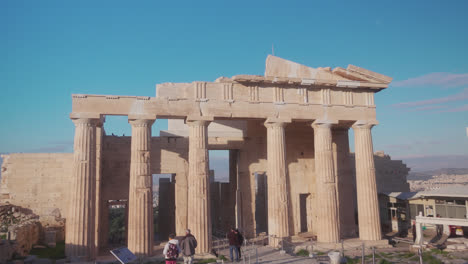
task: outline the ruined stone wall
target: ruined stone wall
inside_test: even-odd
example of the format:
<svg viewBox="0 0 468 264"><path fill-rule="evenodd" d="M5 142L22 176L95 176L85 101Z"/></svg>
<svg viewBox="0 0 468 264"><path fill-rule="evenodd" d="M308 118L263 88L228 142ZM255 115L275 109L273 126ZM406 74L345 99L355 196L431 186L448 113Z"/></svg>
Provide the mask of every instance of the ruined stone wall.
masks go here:
<svg viewBox="0 0 468 264"><path fill-rule="evenodd" d="M390 156L383 153L383 151L378 151L374 153L374 158L376 173L376 177L377 189L378 193L395 192L409 192L410 190L409 184L406 179L407 175L410 170L401 160L392 160ZM351 153L351 160L353 175L355 178L355 164L354 153Z"/></svg>
<svg viewBox="0 0 468 264"><path fill-rule="evenodd" d="M390 156L385 154L381 151L375 153L374 158L376 170L377 189L379 193L392 192L409 192L410 188L409 184L406 178L410 169L400 160L392 160Z"/></svg>
<svg viewBox="0 0 468 264"><path fill-rule="evenodd" d="M289 212L290 217L289 224L290 234L296 234L301 232L301 224L307 226L307 223L301 223L301 211L307 214L308 222L312 222L312 199L315 195L315 174L314 151L314 137L312 127L307 123L292 123L287 126L285 131L286 137L286 161L289 178L289 203L290 201ZM302 204L300 199L301 195L307 196L307 204ZM307 219L302 218L302 222ZM310 223L308 228L311 228Z"/></svg>
<svg viewBox="0 0 468 264"><path fill-rule="evenodd" d="M31 209L34 214L38 215L43 226L52 226L64 224L58 220L66 217L68 196L70 182L72 173L73 154L69 153L33 154L20 153L16 154L2 155L4 161L2 165L2 176L0 190L0 203L8 202L15 205L26 208Z"/></svg>
<svg viewBox="0 0 468 264"><path fill-rule="evenodd" d="M286 161L287 167L289 200L290 204L289 219L289 230L292 235L304 231L304 218L302 214L306 213L307 231L316 232L314 224L316 217L313 209L321 205L316 203L315 194L316 190L315 181L314 144L314 131L308 123L293 122L285 127L286 145ZM262 173L267 171L266 148L266 130L261 121L249 121L245 143L239 151L239 172L241 200L242 219L240 225L247 236L257 233L256 226L265 226L265 219L256 214L256 200L263 197L256 197L255 190L256 185L255 178L255 173ZM378 192L385 192L398 191L402 192L409 191L409 185L406 181L406 177L409 170L401 160L391 160L390 156L386 155L381 152L374 154ZM350 174L355 182L355 165L354 154L350 153L349 166ZM301 201L301 195L307 199ZM356 188L355 184L349 188Z"/></svg>
<svg viewBox="0 0 468 264"><path fill-rule="evenodd" d="M187 186L188 160L188 138L176 137L153 137L151 143L151 174L175 174L175 183L174 190L175 201L169 201L175 204L176 211L175 222L175 230L171 228L170 232L175 232L179 235L183 235L184 231L187 227L187 194L186 190ZM113 200L128 200L130 164L131 137L104 136L102 150L102 195L101 199L104 201ZM107 215L105 211L101 220L102 225L107 227L105 216ZM103 210L108 210L104 205Z"/></svg>
<svg viewBox="0 0 468 264"><path fill-rule="evenodd" d="M240 197L238 206L241 216L240 222L238 226L246 237L252 237L256 235L255 202L256 193L255 186L255 173L260 172L265 172L267 169L267 160L266 129L262 121L249 121L248 124L247 135L242 149L239 149L238 163L239 185L239 193Z"/></svg>
<svg viewBox="0 0 468 264"><path fill-rule="evenodd" d="M307 215L307 221L302 217L302 222L306 221L307 229L311 231L312 225L307 223L313 222L312 217L312 204L315 193L314 144L313 129L306 123L293 123L287 125L285 130L286 140L286 159L288 178L287 186L289 197L289 213L290 217L289 222L289 233L294 234L301 232L301 211ZM239 225L243 230L247 236L252 236L257 233L256 226L262 227L266 226L266 218L256 219L256 199L262 200L263 197L257 197L256 192L256 184L255 173L262 174L267 171L267 164L266 155L267 151L266 138L266 129L262 121L249 121L244 145L239 151L239 172L241 203L242 219ZM301 205L300 198L302 194L307 197L306 201L301 210ZM262 221L258 223L255 221Z"/></svg>
<svg viewBox="0 0 468 264"><path fill-rule="evenodd" d="M0 204L0 235L4 235L10 240L15 241L11 248L11 253L16 252L17 255L26 257L32 248L32 246L38 243L41 237L41 233L42 227L39 221L39 216L35 215L30 209L20 207L6 204ZM5 261L5 256L0 255L0 262ZM2 247L9 247L8 243L4 243Z"/></svg>
<svg viewBox="0 0 468 264"><path fill-rule="evenodd" d="M103 141L102 158L103 178L103 194L102 199L107 200L113 200L128 199L128 189L130 170L130 161L131 137L104 136ZM186 174L188 170L187 155L188 157L188 139L179 137L153 137L151 143L151 174L176 174L176 180L182 185L186 180Z"/></svg>
<svg viewBox="0 0 468 264"><path fill-rule="evenodd" d="M65 218L68 198L67 196L72 172L73 153L61 154L17 154L3 155L2 176L0 188L0 202L7 202L30 209L39 216L43 224L57 224L56 218ZM295 122L286 126L286 149L288 180L288 188L290 203L290 234L296 234L303 231L304 200L299 197L306 197L305 212L307 216L307 231L314 231L314 225L315 191L315 179L313 130L308 123ZM256 196L256 174L264 174L267 170L267 160L266 129L262 121L247 121L247 131L243 140L225 140L221 138L210 139L210 149L238 149L237 163L239 183L239 197L237 206L241 216L238 225L247 237L257 234L256 226L265 227L264 223L256 223L256 199L263 199ZM175 198L175 232L182 236L187 225L187 184L188 162L188 137L152 137L151 174L175 174L174 194ZM103 203L100 222L103 227L108 225L107 213L108 207L106 203L110 200L128 200L131 137L104 136L102 140L102 187L101 194ZM405 177L409 169L400 161L394 161L387 155L376 153L375 161L378 192L395 191L410 191ZM236 222L232 218L232 206L236 200L236 186L222 186L223 198L230 204L226 212L218 212L217 220L221 218L219 226L221 229ZM351 153L351 162L354 172L354 158ZM107 233L102 228L101 233Z"/></svg>

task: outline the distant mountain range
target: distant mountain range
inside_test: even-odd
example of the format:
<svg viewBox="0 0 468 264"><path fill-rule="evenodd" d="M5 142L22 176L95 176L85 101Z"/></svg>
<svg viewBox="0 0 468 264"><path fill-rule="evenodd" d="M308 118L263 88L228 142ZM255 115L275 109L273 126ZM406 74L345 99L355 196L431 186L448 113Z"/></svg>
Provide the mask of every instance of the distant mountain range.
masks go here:
<svg viewBox="0 0 468 264"><path fill-rule="evenodd" d="M427 171L417 172L412 172L410 171L407 177L407 180L423 180L423 181L432 179L434 176L441 175L468 175L468 168L443 168L441 169L431 170Z"/></svg>

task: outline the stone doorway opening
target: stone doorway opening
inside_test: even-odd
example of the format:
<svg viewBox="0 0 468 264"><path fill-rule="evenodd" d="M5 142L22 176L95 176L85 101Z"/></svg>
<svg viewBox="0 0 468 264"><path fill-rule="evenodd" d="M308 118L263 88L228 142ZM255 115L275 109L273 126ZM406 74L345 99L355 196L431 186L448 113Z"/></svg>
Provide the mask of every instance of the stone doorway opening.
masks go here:
<svg viewBox="0 0 468 264"><path fill-rule="evenodd" d="M128 200L108 200L108 213L109 211L108 220L108 244L112 247L124 246L127 245L127 239L128 217Z"/></svg>
<svg viewBox="0 0 468 264"><path fill-rule="evenodd" d="M267 181L267 177L266 172L255 172L256 192L255 203L255 207L256 231L257 235L261 233L268 233L268 212Z"/></svg>
<svg viewBox="0 0 468 264"><path fill-rule="evenodd" d="M209 150L210 182L211 219L212 228L212 232L214 236L222 238L235 222L234 208L235 204L235 192L233 199L232 195L232 190L233 184L230 180L229 174L231 169L231 165L229 161L230 150Z"/></svg>
<svg viewBox="0 0 468 264"><path fill-rule="evenodd" d="M307 218L307 199L310 194L308 193L304 194L299 194L299 205L300 223L300 232L306 232L308 231Z"/></svg>
<svg viewBox="0 0 468 264"><path fill-rule="evenodd" d="M175 174L153 174L153 215L154 237L154 241L167 241L170 234L175 232Z"/></svg>

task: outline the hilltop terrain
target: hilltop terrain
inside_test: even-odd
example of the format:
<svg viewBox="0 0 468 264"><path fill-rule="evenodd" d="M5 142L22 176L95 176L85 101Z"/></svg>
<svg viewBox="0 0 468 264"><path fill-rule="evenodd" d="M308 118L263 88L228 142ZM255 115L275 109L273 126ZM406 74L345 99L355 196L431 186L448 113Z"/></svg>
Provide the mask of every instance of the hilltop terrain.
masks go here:
<svg viewBox="0 0 468 264"><path fill-rule="evenodd" d="M410 191L421 191L439 189L443 187L456 186L466 186L468 193L468 168L444 168L440 169L420 172L410 172L407 177L407 180L410 185Z"/></svg>

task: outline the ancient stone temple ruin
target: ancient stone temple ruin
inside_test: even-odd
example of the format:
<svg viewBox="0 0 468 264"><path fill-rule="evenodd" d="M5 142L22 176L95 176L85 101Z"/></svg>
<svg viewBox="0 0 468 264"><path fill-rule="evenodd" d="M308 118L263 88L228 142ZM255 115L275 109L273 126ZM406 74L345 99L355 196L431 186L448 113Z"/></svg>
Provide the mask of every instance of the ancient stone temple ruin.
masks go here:
<svg viewBox="0 0 468 264"><path fill-rule="evenodd" d="M228 184L217 191L226 194L222 223L214 225L223 228L231 225L240 227L247 237L252 237L265 230L270 237L270 244L275 245L282 239L304 232L316 233L318 242L337 243L341 238L358 236L363 241L377 241L382 240L380 222L371 128L377 124L374 94L387 87L392 78L352 65L345 68L311 68L273 56L267 56L265 76L239 75L229 78L221 77L213 82L171 83L157 84L155 97L73 94L71 118L75 125L74 154L45 154L51 165L60 175L59 180L50 183L50 208L59 208L66 221L66 255L93 259L98 249L105 245L109 201L126 201L128 222L128 248L138 255L151 255L153 248L153 191L152 174L173 174L174 194L174 231L181 236L188 227L199 240L198 253L210 252L213 229L210 190L208 150L229 150L230 175ZM127 116L132 129L131 137L106 136L103 126L106 115ZM13 203L20 200L8 190L8 174L16 173L6 169L2 186L2 199ZM161 132L160 137L151 137L151 128L156 119L169 119L169 129ZM354 130L355 156L350 155L348 131ZM16 158L28 158L14 154L5 159L7 164ZM263 189L267 195L259 197L258 192Z"/></svg>

